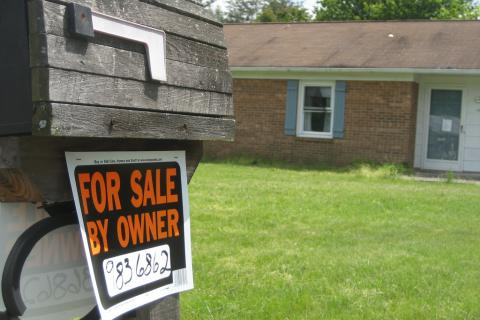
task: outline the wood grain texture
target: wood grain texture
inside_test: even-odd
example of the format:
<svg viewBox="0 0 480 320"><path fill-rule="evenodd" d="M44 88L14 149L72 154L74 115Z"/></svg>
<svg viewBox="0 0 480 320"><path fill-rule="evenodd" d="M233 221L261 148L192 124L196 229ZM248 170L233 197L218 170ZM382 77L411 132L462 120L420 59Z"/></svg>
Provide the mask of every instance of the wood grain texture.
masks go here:
<svg viewBox="0 0 480 320"><path fill-rule="evenodd" d="M90 7L94 11L117 17L132 22L140 24L164 31L168 33L209 44L222 48L226 48L223 32L223 26L211 23L188 16L137 0L122 1L102 0L75 0L62 2L65 3L71 2ZM34 0L37 1L43 1L43 9L45 13L44 25L42 27L46 30L57 27L55 20L50 18L56 15L63 18L65 14L65 6L43 0Z"/></svg>
<svg viewBox="0 0 480 320"><path fill-rule="evenodd" d="M44 136L73 137L110 138L131 138L142 137L148 139L202 140L220 140L229 141L233 140L235 121L231 119L218 118L144 111L118 109L102 107L51 103L36 105L33 120L33 135Z"/></svg>
<svg viewBox="0 0 480 320"><path fill-rule="evenodd" d="M217 21L212 11L203 7L200 3L190 1L180 0L139 0L139 1L154 5L189 16L206 21L213 24L221 25L221 23Z"/></svg>
<svg viewBox="0 0 480 320"><path fill-rule="evenodd" d="M202 0L185 0L199 5L203 5L203 4Z"/></svg>
<svg viewBox="0 0 480 320"><path fill-rule="evenodd" d="M144 54L90 43L80 40L64 38L52 35L40 35L30 36L31 62L31 67L44 67L49 66L57 68L86 72L94 74L132 79L159 84L151 81L146 67L147 62ZM162 83L176 86L208 91L228 93L232 93L232 79L229 71L200 66L167 59L166 63L167 75L167 81Z"/></svg>
<svg viewBox="0 0 480 320"><path fill-rule="evenodd" d="M180 320L179 303L179 295L175 294L164 298L154 303L141 308L137 310L136 320Z"/></svg>
<svg viewBox="0 0 480 320"><path fill-rule="evenodd" d="M164 85L153 82L145 82L101 76L57 69L36 68L32 70L32 101L49 101L123 108L194 114L222 116L233 116L233 106L232 95Z"/></svg>
<svg viewBox="0 0 480 320"><path fill-rule="evenodd" d="M46 33L64 37L70 36L67 30L67 23L66 6L62 4L51 3L47 3L47 7L49 10L45 11L44 8L45 4L44 0L28 0L29 32L31 34L44 34ZM122 49L129 51L133 51L145 54L145 49L143 44L125 40L101 34L95 34L95 38L88 41L88 42L97 43Z"/></svg>
<svg viewBox="0 0 480 320"><path fill-rule="evenodd" d="M168 59L213 68L220 70L228 70L228 54L226 49L222 49L201 43L186 39L173 35L167 35L166 56Z"/></svg>
<svg viewBox="0 0 480 320"><path fill-rule="evenodd" d="M202 141L186 141L130 139L53 138L49 137L21 136L23 137L0 137L0 150L5 150L0 153L0 201L11 202L34 202L38 201L55 202L67 201L72 199L64 152L69 151L152 151L175 150L186 150L186 155L188 182L192 177L202 156Z"/></svg>
<svg viewBox="0 0 480 320"><path fill-rule="evenodd" d="M226 49L213 46L171 34L167 34L166 41L166 58L172 60L202 66L214 68L220 70L228 70L228 61ZM65 23L65 6L57 4L46 3L48 10L44 10L44 3L39 0L35 0L29 3L30 18L29 22L30 26L30 34L50 34L62 37L69 37ZM143 45L126 40L121 39L100 34L96 34L94 39L90 40L89 42L140 53L145 55L145 50ZM88 46L86 41L80 40L83 45L79 46L81 50L85 50ZM72 44L73 47L66 45L65 50L77 48Z"/></svg>
<svg viewBox="0 0 480 320"><path fill-rule="evenodd" d="M0 169L0 202L17 202L26 201L27 198L29 202L41 201L42 199L41 193L39 191L33 184L29 178L20 170L15 168L13 169Z"/></svg>

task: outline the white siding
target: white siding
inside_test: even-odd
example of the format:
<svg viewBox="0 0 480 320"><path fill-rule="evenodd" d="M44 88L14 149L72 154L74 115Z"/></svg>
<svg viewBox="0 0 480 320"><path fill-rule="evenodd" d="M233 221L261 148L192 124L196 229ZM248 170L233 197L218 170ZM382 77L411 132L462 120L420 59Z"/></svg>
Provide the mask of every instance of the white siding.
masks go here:
<svg viewBox="0 0 480 320"><path fill-rule="evenodd" d="M480 148L480 138L479 136L467 135L467 136L465 140L465 145L469 148Z"/></svg>
<svg viewBox="0 0 480 320"><path fill-rule="evenodd" d="M467 172L480 172L480 161L465 161L464 164L464 171Z"/></svg>
<svg viewBox="0 0 480 320"><path fill-rule="evenodd" d="M479 138L480 136L480 124L468 124L464 126L467 138L468 137L474 137Z"/></svg>
<svg viewBox="0 0 480 320"><path fill-rule="evenodd" d="M426 112L424 94L423 95L424 89L421 82L419 85L419 91L417 107L417 112L416 133L415 144L414 167L417 168L422 168L423 164L423 157L424 151L423 146L424 148L423 140L425 127L424 122L425 124L425 114Z"/></svg>
<svg viewBox="0 0 480 320"><path fill-rule="evenodd" d="M465 152L464 159L466 161L479 161L480 163L480 148L465 148Z"/></svg>
<svg viewBox="0 0 480 320"><path fill-rule="evenodd" d="M464 123L465 137L464 171L476 172L480 172L480 103L477 102L480 95L480 83L470 85L468 106Z"/></svg>
<svg viewBox="0 0 480 320"><path fill-rule="evenodd" d="M480 103L477 103L473 102L472 106L469 108L468 108L465 121L465 124L472 125L480 125ZM473 97L474 99L476 98L474 97Z"/></svg>

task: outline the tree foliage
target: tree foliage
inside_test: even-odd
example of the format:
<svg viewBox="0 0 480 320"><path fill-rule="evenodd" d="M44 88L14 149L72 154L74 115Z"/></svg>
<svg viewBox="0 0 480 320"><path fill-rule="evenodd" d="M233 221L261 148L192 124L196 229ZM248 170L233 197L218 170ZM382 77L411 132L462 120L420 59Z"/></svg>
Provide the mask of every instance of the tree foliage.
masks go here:
<svg viewBox="0 0 480 320"><path fill-rule="evenodd" d="M315 9L315 20L393 20L416 19L477 19L480 15L479 7L474 0L317 0L317 5ZM310 21L311 17L307 9L291 0L227 0L225 13L219 6L212 10L219 21L228 23L251 22L297 22ZM213 0L203 0L205 4L212 6Z"/></svg>
<svg viewBox="0 0 480 320"><path fill-rule="evenodd" d="M221 7L217 5L215 8L216 9L211 9L217 21L222 22L222 23L225 22L225 15Z"/></svg>
<svg viewBox="0 0 480 320"><path fill-rule="evenodd" d="M294 3L290 0L270 0L262 7L261 11L257 16L256 20L260 22L298 22L309 21L311 18L306 8L303 7Z"/></svg>
<svg viewBox="0 0 480 320"><path fill-rule="evenodd" d="M201 0L200 2L202 6L207 7L211 7L212 5L216 0Z"/></svg>
<svg viewBox="0 0 480 320"><path fill-rule="evenodd" d="M255 21L257 15L260 11L264 4L265 0L227 0L226 5L226 13L224 19L225 22L250 22Z"/></svg>
<svg viewBox="0 0 480 320"><path fill-rule="evenodd" d="M414 19L476 19L478 16L478 9L473 0L318 0L316 10L315 8L316 20L391 20Z"/></svg>

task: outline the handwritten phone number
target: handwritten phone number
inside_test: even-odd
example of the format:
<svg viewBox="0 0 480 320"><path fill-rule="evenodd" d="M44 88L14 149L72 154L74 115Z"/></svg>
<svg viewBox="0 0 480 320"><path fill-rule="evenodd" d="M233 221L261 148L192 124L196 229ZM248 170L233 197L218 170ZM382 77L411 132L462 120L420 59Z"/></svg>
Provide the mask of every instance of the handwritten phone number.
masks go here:
<svg viewBox="0 0 480 320"><path fill-rule="evenodd" d="M170 259L170 252L168 244L156 247L147 249L107 259L103 261L103 265L108 294L112 297L124 292L150 283L167 277L171 274Z"/></svg>

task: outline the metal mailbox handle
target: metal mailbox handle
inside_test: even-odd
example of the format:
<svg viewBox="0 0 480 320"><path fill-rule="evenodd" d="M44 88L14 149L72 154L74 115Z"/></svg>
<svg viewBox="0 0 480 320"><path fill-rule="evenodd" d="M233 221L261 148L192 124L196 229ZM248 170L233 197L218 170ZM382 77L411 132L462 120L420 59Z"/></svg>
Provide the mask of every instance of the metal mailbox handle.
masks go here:
<svg viewBox="0 0 480 320"><path fill-rule="evenodd" d="M152 28L93 11L90 8L73 3L69 3L67 7L67 11L69 22L69 32L75 36L90 39L94 38L94 32L97 32L132 41L144 44L146 51L150 74L152 80L163 81L167 81L165 49L166 36L164 31Z"/></svg>

